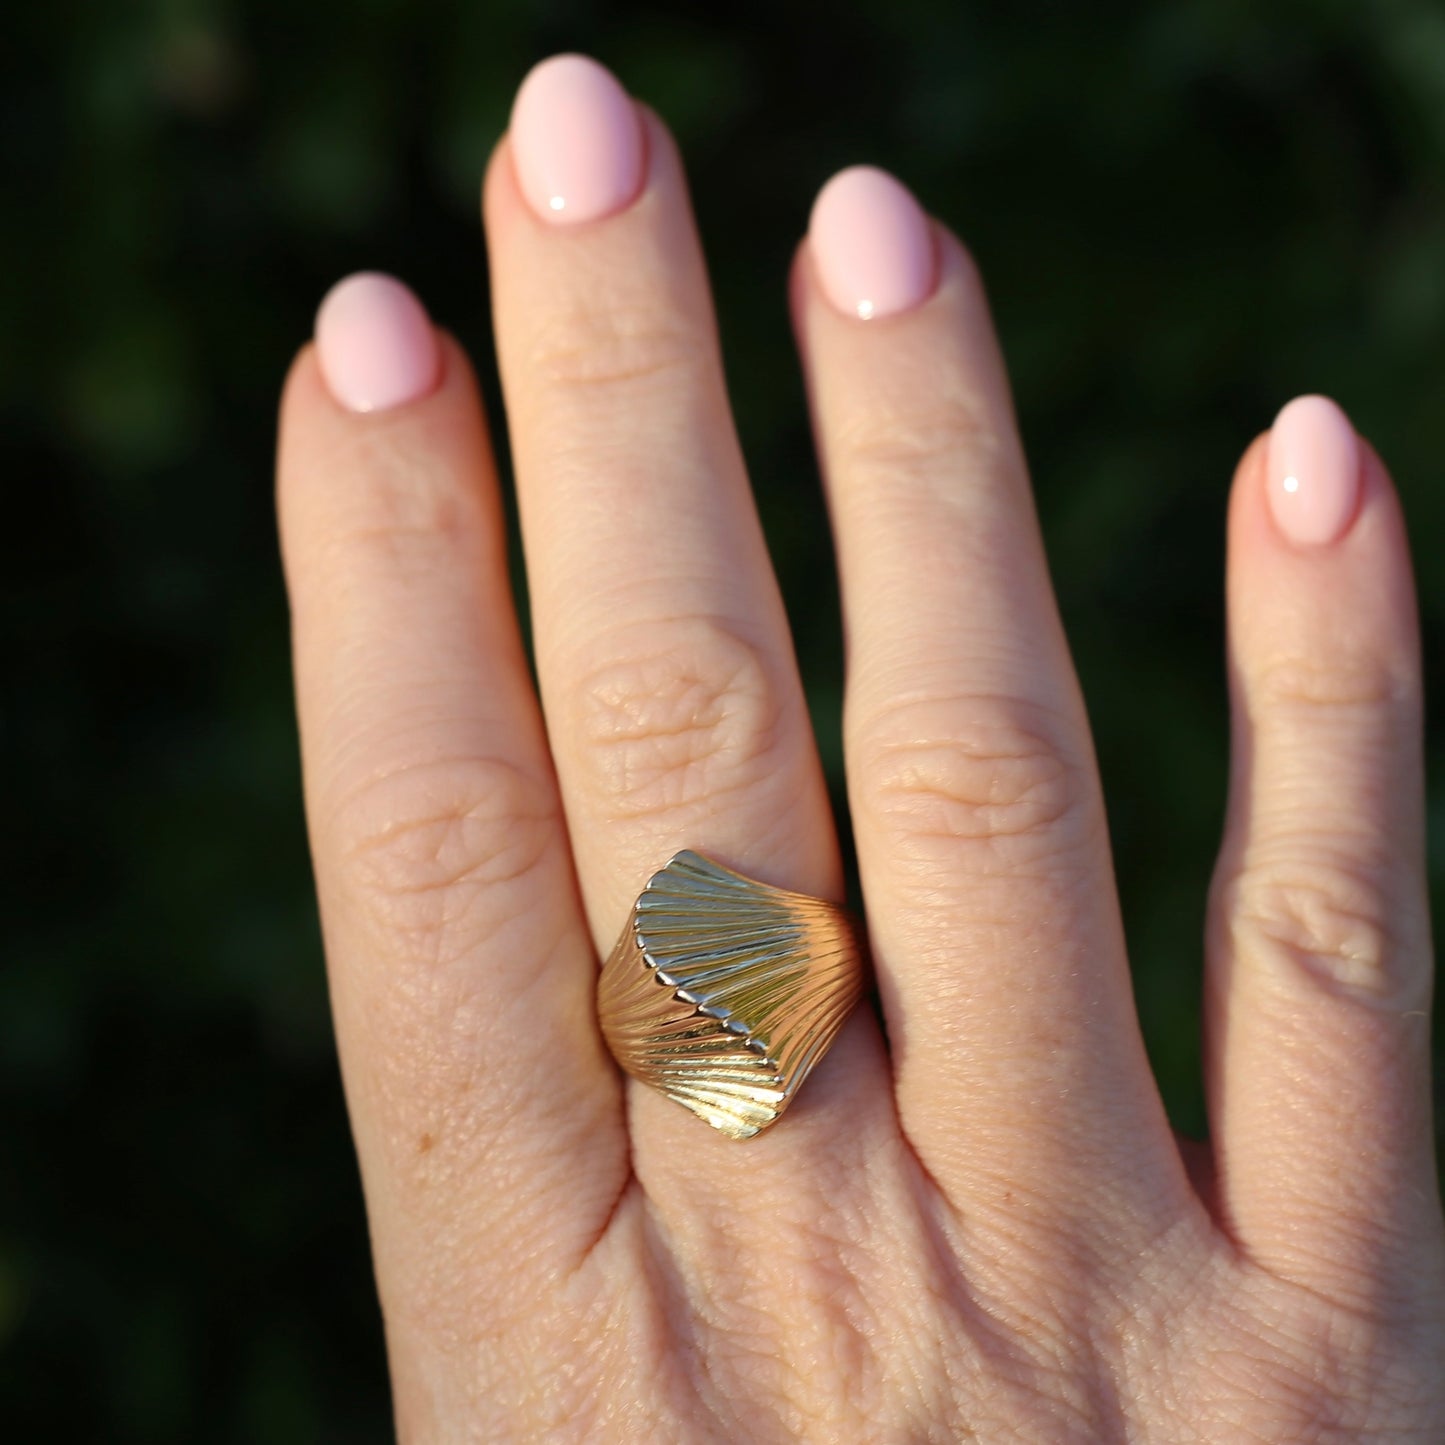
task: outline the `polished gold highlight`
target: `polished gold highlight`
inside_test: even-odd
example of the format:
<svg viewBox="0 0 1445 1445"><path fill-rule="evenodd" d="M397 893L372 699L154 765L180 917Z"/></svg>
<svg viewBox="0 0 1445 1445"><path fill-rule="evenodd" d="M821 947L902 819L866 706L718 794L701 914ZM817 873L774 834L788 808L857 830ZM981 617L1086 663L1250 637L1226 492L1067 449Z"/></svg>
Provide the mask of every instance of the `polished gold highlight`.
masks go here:
<svg viewBox="0 0 1445 1445"><path fill-rule="evenodd" d="M834 904L753 881L691 850L677 853L646 885L599 979L598 1004L601 1027L618 1064L734 1139L748 1139L777 1120L840 1030L862 990L862 961L856 937L846 912Z"/></svg>

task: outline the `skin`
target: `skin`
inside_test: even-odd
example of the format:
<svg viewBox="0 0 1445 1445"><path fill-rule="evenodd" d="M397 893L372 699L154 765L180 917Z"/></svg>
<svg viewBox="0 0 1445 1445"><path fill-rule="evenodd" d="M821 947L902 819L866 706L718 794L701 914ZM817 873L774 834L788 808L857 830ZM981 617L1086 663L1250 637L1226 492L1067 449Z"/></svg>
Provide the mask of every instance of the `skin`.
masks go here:
<svg viewBox="0 0 1445 1445"><path fill-rule="evenodd" d="M840 897L839 850L787 630L724 393L707 284L675 146L647 111L647 179L637 202L601 222L551 227L522 200L505 140L489 165L484 210L540 687L534 692L509 587L496 470L470 367L449 338L436 391L381 415L348 414L328 395L309 346L292 367L282 409L279 486L311 835L344 1077L367 1199L400 1436L404 1441L1440 1441L1445 1431L1445 1240L1433 1167L1427 1070L1431 959L1424 889L1418 640L1405 537L1390 480L1368 452L1359 514L1338 543L1298 550L1279 534L1266 507L1264 438L1245 453L1230 497L1228 579L1235 761L1226 835L1210 903L1205 1010L1212 1144L1182 1146L1171 1134L1140 1042L1088 728L1053 600L1001 361L978 278L962 246L940 226L940 287L914 312L863 323L828 306L803 244L789 288L837 542L848 643L847 774L883 1021L864 1005L778 1127L738 1145L616 1071L595 1026L595 973L646 876L682 845L781 886Z"/></svg>

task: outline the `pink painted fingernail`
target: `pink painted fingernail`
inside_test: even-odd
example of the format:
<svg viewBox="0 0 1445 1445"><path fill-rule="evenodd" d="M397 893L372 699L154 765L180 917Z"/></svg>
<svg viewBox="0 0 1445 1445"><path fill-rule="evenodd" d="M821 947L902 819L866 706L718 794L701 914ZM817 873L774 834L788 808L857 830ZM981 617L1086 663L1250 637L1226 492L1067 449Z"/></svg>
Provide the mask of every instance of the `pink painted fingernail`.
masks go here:
<svg viewBox="0 0 1445 1445"><path fill-rule="evenodd" d="M1270 434L1267 494L1274 521L1286 539L1298 546L1321 546L1335 541L1345 534L1357 510L1360 491L1360 449L1354 429L1343 411L1333 401L1321 396L1304 396L1289 402L1278 415Z"/></svg>
<svg viewBox="0 0 1445 1445"><path fill-rule="evenodd" d="M911 192L889 173L867 165L844 170L827 182L814 202L808 235L823 290L832 304L847 315L868 319L900 313L920 304L933 292L937 278L937 261L928 219Z"/></svg>
<svg viewBox="0 0 1445 1445"><path fill-rule="evenodd" d="M611 72L590 57L565 53L537 64L522 82L512 109L510 134L518 181L529 204L539 216L556 223L579 223L602 218L627 206L636 196L642 184L643 145L640 121L632 100Z"/></svg>
<svg viewBox="0 0 1445 1445"><path fill-rule="evenodd" d="M325 296L318 311L314 329L321 373L334 398L348 410L363 413L384 411L418 399L435 388L440 372L440 352L435 331L423 306L409 288L395 278L379 273L357 273L337 283Z"/></svg>

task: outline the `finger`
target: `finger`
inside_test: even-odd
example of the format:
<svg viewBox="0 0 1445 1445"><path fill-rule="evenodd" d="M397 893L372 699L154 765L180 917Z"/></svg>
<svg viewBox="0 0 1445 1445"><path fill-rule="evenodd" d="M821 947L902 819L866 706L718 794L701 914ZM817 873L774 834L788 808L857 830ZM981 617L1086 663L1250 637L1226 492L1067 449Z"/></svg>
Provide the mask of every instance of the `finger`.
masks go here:
<svg viewBox="0 0 1445 1445"><path fill-rule="evenodd" d="M318 317L318 345L301 352L288 380L280 418L279 511L290 596L308 814L340 1051L398 1378L448 1347L448 1332L469 1308L503 1319L518 1278L511 1259L564 1259L592 1239L627 1177L619 1095L591 1020L592 955L576 900L553 778L513 614L493 465L470 368L453 342L438 339L417 303L395 281L362 276L333 290Z"/></svg>
<svg viewBox="0 0 1445 1445"><path fill-rule="evenodd" d="M1076 1211L1080 1197L1155 1190L1178 1175L1177 1157L1148 1071L1135 1019L1098 780L1084 710L1055 607L1002 364L981 286L968 257L891 176L857 167L824 187L794 273L794 308L838 546L849 647L845 747L859 858L904 1130L947 1188L1002 1200L1001 1179ZM1090 1196L1070 1187L1086 1177Z"/></svg>
<svg viewBox="0 0 1445 1445"><path fill-rule="evenodd" d="M1236 480L1230 509L1228 591L1234 734L1230 805L1210 914L1208 1064L1220 1207L1235 1238L1270 1265L1329 1288L1358 1288L1439 1266L1426 1241L1439 1239L1439 1210L1431 1158L1428 1057L1431 962L1424 881L1421 698L1417 627L1407 545L1397 503L1382 467L1332 403L1313 397L1293 402L1245 458Z"/></svg>
<svg viewBox="0 0 1445 1445"><path fill-rule="evenodd" d="M540 681L583 892L598 951L610 950L642 885L678 848L693 847L768 883L835 898L842 888L836 841L780 597L768 560L728 408L707 282L678 156L665 128L590 60L564 56L539 66L519 92L511 135L489 171L485 196L498 348L516 466ZM848 1097L883 1077L858 1066L877 1053L877 1042L856 1031L827 1059L779 1128L739 1147L642 1085L631 1092L636 1170L652 1196L674 1202L734 1192L744 1206L757 1196L758 1172L776 1165L806 1173L824 1155L831 1178ZM602 202L584 188L610 167L620 170ZM583 142L585 166L574 183L572 146ZM702 1218L714 1212L679 1203L678 1215Z"/></svg>

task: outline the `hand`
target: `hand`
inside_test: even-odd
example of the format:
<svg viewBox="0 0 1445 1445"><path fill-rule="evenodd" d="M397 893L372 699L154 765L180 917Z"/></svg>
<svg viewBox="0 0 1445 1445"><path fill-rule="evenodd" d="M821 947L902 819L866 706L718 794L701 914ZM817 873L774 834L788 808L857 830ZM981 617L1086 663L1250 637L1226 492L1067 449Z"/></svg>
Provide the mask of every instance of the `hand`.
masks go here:
<svg viewBox="0 0 1445 1445"><path fill-rule="evenodd" d="M1206 1012L1211 1148L1173 1139L1140 1043L1087 724L1052 596L1000 357L978 277L958 242L879 172L845 172L821 196L790 290L836 537L848 638L847 775L881 1011L862 1006L779 1125L740 1145L615 1070L595 1026L595 974L646 877L682 845L789 889L840 897L839 849L784 617L728 412L706 280L674 144L600 69L574 57L530 76L484 185L496 328L522 522L541 701L534 692L513 607L495 465L467 360L396 283L364 277L334 291L285 388L279 504L292 604L307 802L344 1075L366 1192L401 1438L410 1441L1291 1441L1445 1439L1445 1243L1431 1155L1427 1043L1431 961L1423 880L1420 673L1405 533L1386 472L1330 402L1295 402L1243 458L1230 501L1228 583L1235 757L1226 837L1210 900Z"/></svg>

